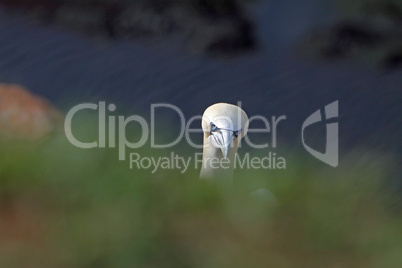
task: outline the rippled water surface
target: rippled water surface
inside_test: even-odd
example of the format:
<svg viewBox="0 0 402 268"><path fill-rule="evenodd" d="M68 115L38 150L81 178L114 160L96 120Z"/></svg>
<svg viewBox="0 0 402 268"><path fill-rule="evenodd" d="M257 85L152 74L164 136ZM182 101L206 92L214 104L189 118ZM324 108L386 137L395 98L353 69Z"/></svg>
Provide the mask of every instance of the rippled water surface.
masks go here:
<svg viewBox="0 0 402 268"><path fill-rule="evenodd" d="M324 1L309 0L295 5L293 1L273 1L260 3L251 10L256 22L260 48L257 52L231 59L215 59L200 55L192 55L175 36L154 42L143 40L109 43L93 41L74 33L63 32L51 27L36 26L17 18L12 18L0 12L0 81L23 84L38 94L45 96L66 110L74 103L104 100L125 105L129 112L148 111L151 103L168 102L180 106L188 117L202 112L210 104L221 101L235 103L240 100L249 115L260 114L267 116L284 114L288 117L281 134L288 143L301 147L299 132L303 121L316 110L339 99L340 117L341 149L360 147L401 154L402 120L401 114L402 94L402 71L387 73L369 67L343 63L312 62L295 56L293 45L303 35L316 26L331 22L335 17Z"/></svg>

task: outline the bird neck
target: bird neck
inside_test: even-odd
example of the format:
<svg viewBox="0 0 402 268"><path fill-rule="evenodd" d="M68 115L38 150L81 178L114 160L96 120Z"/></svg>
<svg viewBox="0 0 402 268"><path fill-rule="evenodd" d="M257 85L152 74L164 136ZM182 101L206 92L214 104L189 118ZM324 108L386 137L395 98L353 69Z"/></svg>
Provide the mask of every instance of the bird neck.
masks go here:
<svg viewBox="0 0 402 268"><path fill-rule="evenodd" d="M232 183L233 177L233 173L235 161L236 156L237 146L234 146L229 149L229 153L227 158L225 159L220 149L213 146L209 141L208 137L204 137L203 159L202 164L200 176L201 179L212 179L228 183Z"/></svg>

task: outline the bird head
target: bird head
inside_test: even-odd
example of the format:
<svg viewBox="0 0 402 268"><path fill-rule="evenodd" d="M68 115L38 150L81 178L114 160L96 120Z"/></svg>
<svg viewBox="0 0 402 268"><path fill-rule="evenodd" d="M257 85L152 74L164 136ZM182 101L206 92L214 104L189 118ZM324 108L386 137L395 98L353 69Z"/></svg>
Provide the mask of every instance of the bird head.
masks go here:
<svg viewBox="0 0 402 268"><path fill-rule="evenodd" d="M205 110L202 120L202 126L204 134L204 140L209 141L203 146L211 146L220 151L225 159L231 154L236 152L240 140L246 135L248 128L248 119L247 115L240 107L225 103L219 103L211 106Z"/></svg>

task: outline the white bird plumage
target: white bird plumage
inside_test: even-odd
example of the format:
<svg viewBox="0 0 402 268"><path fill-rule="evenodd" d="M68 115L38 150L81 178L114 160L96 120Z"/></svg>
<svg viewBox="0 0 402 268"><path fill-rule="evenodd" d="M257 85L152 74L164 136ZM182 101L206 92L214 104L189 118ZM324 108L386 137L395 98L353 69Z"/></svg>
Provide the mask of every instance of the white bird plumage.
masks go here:
<svg viewBox="0 0 402 268"><path fill-rule="evenodd" d="M214 178L216 179L231 180L233 173L235 159L237 151L239 147L240 141L247 133L249 120L247 114L239 107L235 105L224 103L217 103L207 108L204 113L202 119L202 126L204 134L203 163L201 170L200 178L205 179Z"/></svg>
<svg viewBox="0 0 402 268"><path fill-rule="evenodd" d="M202 119L202 127L204 134L203 161L200 176L201 179L212 179L221 181L232 184L233 172L235 164L237 151L241 140L247 133L249 122L246 112L239 107L231 104L223 103L217 103L207 108L204 113ZM251 193L252 197L265 202L275 202L276 198L269 190L262 188Z"/></svg>

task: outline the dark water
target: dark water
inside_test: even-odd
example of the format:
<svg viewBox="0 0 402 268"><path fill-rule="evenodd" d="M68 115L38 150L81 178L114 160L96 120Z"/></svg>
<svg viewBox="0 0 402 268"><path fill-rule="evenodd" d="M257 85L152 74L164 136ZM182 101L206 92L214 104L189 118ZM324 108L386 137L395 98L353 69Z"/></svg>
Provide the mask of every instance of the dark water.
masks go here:
<svg viewBox="0 0 402 268"><path fill-rule="evenodd" d="M201 113L210 105L217 102L243 103L243 107L249 115L260 114L266 116L287 114L287 121L282 125L280 141L301 149L300 132L302 123L311 113L334 101L339 100L340 110L340 146L343 151L355 148L363 148L368 151L376 151L401 154L402 150L402 92L402 71L387 73L370 67L348 63L313 62L297 57L293 47L296 41L314 27L329 23L337 17L326 1L309 0L305 1L265 1L256 5L251 11L255 20L260 43L260 51L231 59L213 59L206 56L189 54L178 37L170 37L154 42L145 40L111 43L94 42L76 34L59 31L55 28L34 26L21 19L8 17L5 13L0 13L0 81L21 83L38 94L45 96L64 109L80 102L106 100L124 105L128 112L148 111L151 103L166 102L178 105L188 117Z"/></svg>

